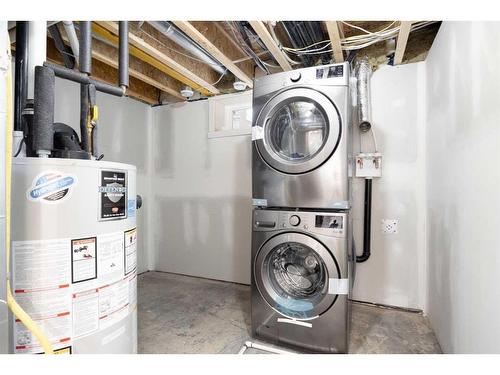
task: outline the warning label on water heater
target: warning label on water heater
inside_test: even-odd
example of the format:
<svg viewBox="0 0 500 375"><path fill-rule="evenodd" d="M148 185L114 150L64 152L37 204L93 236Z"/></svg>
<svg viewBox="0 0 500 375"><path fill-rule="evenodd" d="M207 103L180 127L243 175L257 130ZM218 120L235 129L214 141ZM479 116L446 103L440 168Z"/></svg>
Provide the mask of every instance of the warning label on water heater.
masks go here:
<svg viewBox="0 0 500 375"><path fill-rule="evenodd" d="M107 220L118 219L127 217L127 175L125 171L101 170L100 177L99 195L100 201L100 220Z"/></svg>
<svg viewBox="0 0 500 375"><path fill-rule="evenodd" d="M71 240L72 275L72 282L76 283L94 279L97 278L97 253L96 245L97 237L92 237L88 238Z"/></svg>
<svg viewBox="0 0 500 375"><path fill-rule="evenodd" d="M69 353L78 346L81 338L100 333L129 317L137 308L137 275L136 271L137 257L137 229L133 228L126 231L119 231L75 238L66 238L31 241L12 241L13 259L13 292L17 301L43 331L54 349L64 353ZM42 353L43 349L36 338L19 319L12 317L13 333L13 350L17 353ZM123 324L112 333L108 333L101 341L108 343L126 332Z"/></svg>

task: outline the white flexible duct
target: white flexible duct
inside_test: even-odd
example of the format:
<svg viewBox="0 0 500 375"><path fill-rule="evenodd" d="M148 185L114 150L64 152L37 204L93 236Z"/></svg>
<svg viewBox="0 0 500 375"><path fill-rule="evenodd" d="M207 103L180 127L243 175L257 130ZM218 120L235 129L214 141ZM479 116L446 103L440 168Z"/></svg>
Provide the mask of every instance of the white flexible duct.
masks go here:
<svg viewBox="0 0 500 375"><path fill-rule="evenodd" d="M78 65L79 59L79 43L75 28L75 27L72 21L63 21L63 25L66 33L69 40L70 46L72 50L73 55L75 59L76 65Z"/></svg>
<svg viewBox="0 0 500 375"><path fill-rule="evenodd" d="M370 91L370 82L372 71L371 65L366 57L358 62L357 71L357 101L358 107L359 125L360 129L364 132L368 131L371 127L371 114Z"/></svg>

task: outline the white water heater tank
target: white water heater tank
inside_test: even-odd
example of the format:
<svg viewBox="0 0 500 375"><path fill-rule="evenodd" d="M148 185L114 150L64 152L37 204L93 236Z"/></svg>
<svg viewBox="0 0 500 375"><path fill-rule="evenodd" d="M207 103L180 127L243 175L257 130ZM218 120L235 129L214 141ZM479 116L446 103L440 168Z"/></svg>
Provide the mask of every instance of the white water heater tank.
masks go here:
<svg viewBox="0 0 500 375"><path fill-rule="evenodd" d="M42 158L14 158L13 163L12 190L12 286L15 298L40 327L57 353L137 353L137 288L136 167L131 165L101 161ZM10 316L10 327L9 338L11 351L15 353L39 353L44 352L37 340L21 322Z"/></svg>

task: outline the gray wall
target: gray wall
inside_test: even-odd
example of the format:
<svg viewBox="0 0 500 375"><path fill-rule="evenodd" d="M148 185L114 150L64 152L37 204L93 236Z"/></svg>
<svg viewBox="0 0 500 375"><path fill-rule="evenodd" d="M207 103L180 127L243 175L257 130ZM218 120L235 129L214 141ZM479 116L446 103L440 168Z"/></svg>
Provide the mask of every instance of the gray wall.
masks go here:
<svg viewBox="0 0 500 375"><path fill-rule="evenodd" d="M6 126L11 124L6 124L6 71L8 59L6 54L7 26L7 21L0 21L0 299L6 301L6 296L5 241L5 151L5 134ZM4 303L0 302L0 354L7 353L8 343L7 331L8 332L7 308Z"/></svg>
<svg viewBox="0 0 500 375"><path fill-rule="evenodd" d="M373 180L373 188L371 246L371 258L363 263L358 263L354 294L354 299L405 307L424 309L425 294L425 177L425 156L423 147L425 142L425 62L394 67L382 66L373 74L371 82L371 91L373 126L377 139L378 147L383 156L382 178ZM353 185L354 206L353 211L355 241L360 255L363 242L364 179L355 178ZM356 131L353 146L356 154L361 149L366 152L374 150L370 133L362 134L361 138ZM382 219L398 219L398 234L383 234L381 227Z"/></svg>
<svg viewBox="0 0 500 375"><path fill-rule="evenodd" d="M428 288L429 298L428 315L443 350L449 353L500 353L500 294L498 290L500 283L500 221L499 217L500 201L500 47L500 22L444 22L438 34L427 59L427 168Z"/></svg>
<svg viewBox="0 0 500 375"><path fill-rule="evenodd" d="M137 193L143 197L143 205L137 214L138 236L138 273L148 270L149 260L147 250L149 246L149 235L147 218L153 204L149 199L149 141L150 131L152 124L151 118L152 114L150 106L129 98L120 98L97 92L97 103L99 107L99 115L98 124L99 128L100 152L104 154L104 160L134 164L137 168ZM56 79L55 116L55 121L65 123L73 127L79 132L79 85L65 80Z"/></svg>
<svg viewBox="0 0 500 375"><path fill-rule="evenodd" d="M151 182L153 199L155 203L151 223L151 230L153 234L154 269L158 270L243 283L250 283L251 200L251 136L242 136L208 139L208 100L189 103L154 108L154 124L152 149L153 159Z"/></svg>

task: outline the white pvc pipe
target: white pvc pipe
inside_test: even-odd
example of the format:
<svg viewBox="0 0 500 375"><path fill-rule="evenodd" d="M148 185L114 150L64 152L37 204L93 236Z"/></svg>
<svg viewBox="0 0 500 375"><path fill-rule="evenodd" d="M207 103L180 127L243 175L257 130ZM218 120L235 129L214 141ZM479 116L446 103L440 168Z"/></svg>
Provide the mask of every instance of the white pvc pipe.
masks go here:
<svg viewBox="0 0 500 375"><path fill-rule="evenodd" d="M297 354L294 352L280 349L265 345L252 342L253 341L246 341L243 346L238 353L239 354L244 354L245 351L249 348L253 348L271 353L278 354Z"/></svg>
<svg viewBox="0 0 500 375"><path fill-rule="evenodd" d="M70 46L72 50L73 55L75 59L76 64L78 65L79 59L79 43L75 28L75 27L72 21L63 21L63 25L69 41Z"/></svg>
<svg viewBox="0 0 500 375"><path fill-rule="evenodd" d="M46 54L47 48L46 44L47 36L47 21L29 21L29 34L28 41L29 45L28 52L28 86L27 99L34 99L34 86L35 66L42 65L46 60Z"/></svg>

